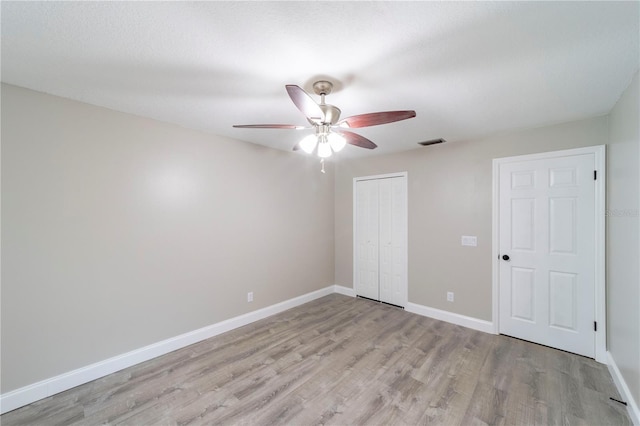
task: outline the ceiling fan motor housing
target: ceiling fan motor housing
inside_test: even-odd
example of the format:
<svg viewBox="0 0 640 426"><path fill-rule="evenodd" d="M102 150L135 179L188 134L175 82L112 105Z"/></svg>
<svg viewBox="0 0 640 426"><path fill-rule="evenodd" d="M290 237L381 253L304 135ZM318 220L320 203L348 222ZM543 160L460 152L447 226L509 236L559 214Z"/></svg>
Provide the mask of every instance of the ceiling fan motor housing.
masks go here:
<svg viewBox="0 0 640 426"><path fill-rule="evenodd" d="M339 119L341 113L340 109L332 105L324 104L319 104L320 107L324 114L324 118L320 124L328 124L333 125L337 123Z"/></svg>

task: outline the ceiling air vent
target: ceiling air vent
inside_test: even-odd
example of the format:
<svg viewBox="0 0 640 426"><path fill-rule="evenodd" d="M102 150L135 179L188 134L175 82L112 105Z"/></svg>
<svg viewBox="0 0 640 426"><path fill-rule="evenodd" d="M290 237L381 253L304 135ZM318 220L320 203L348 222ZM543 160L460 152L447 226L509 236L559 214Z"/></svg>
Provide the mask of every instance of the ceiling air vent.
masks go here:
<svg viewBox="0 0 640 426"><path fill-rule="evenodd" d="M435 139L421 142L418 142L419 145L426 146L443 143L447 141L439 137L439 139Z"/></svg>

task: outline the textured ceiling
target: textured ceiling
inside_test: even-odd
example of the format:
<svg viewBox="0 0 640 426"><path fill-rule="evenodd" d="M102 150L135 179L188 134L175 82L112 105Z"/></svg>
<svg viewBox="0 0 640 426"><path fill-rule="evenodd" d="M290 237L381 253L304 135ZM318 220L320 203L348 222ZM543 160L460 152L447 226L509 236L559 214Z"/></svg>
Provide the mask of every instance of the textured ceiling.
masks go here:
<svg viewBox="0 0 640 426"><path fill-rule="evenodd" d="M284 84L296 84L309 91L317 77L330 78L338 88L326 101L341 108L343 117L362 113L399 109L413 109L418 113L415 119L358 130L380 146L374 152L349 146L340 154L346 157L413 149L417 142L442 137L452 142L511 129L538 126L607 114L639 68L640 3L634 2L120 2L2 2L2 78L3 82L288 151L305 133L301 130L252 130L231 128L233 124L272 123L307 124L286 94Z"/></svg>

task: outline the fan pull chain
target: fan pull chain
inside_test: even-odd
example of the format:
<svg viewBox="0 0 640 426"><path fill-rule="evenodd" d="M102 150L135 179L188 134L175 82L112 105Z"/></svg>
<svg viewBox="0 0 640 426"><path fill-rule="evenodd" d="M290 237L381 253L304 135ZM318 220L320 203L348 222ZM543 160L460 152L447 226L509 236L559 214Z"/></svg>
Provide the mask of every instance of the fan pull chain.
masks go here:
<svg viewBox="0 0 640 426"><path fill-rule="evenodd" d="M324 163L324 158L322 158L320 162L321 164L321 172L323 173L327 173L325 172Z"/></svg>

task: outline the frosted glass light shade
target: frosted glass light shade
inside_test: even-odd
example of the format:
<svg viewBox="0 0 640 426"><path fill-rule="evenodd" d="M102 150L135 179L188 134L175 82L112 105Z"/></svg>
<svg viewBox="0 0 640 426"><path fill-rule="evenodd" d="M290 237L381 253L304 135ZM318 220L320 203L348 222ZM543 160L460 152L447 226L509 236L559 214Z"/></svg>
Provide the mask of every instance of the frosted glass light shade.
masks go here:
<svg viewBox="0 0 640 426"><path fill-rule="evenodd" d="M301 140L299 144L301 149L306 152L310 154L313 152L316 146L317 142L317 136L313 134L307 136Z"/></svg>
<svg viewBox="0 0 640 426"><path fill-rule="evenodd" d="M326 158L331 156L332 152L330 144L327 142L321 142L318 146L318 151L317 155L322 158Z"/></svg>
<svg viewBox="0 0 640 426"><path fill-rule="evenodd" d="M328 141L329 141L330 145L334 152L338 152L343 149L346 144L346 140L345 139L342 135L335 133L329 133L327 137Z"/></svg>

